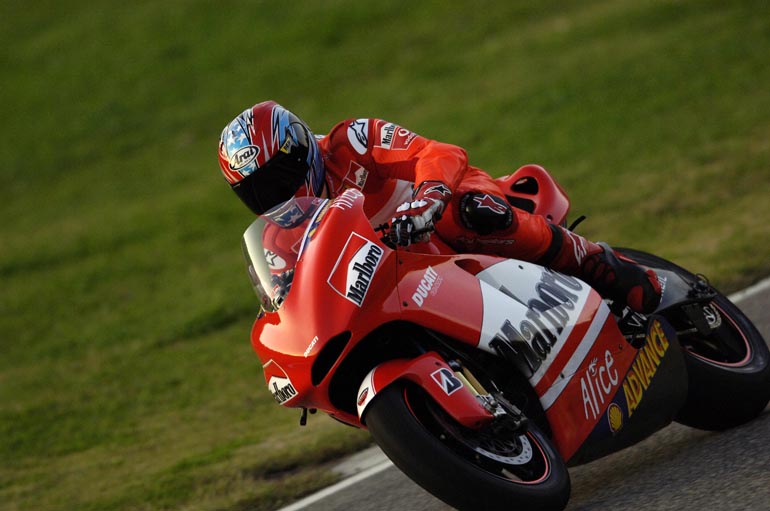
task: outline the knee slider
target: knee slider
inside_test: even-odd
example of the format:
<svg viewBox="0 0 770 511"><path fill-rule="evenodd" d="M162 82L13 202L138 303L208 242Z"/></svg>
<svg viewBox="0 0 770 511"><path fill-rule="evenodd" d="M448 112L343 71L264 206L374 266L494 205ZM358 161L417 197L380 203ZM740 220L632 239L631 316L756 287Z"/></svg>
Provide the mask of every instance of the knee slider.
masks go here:
<svg viewBox="0 0 770 511"><path fill-rule="evenodd" d="M465 227L484 235L509 228L513 222L513 212L506 200L498 196L494 195L471 192L464 195L460 201L460 218Z"/></svg>

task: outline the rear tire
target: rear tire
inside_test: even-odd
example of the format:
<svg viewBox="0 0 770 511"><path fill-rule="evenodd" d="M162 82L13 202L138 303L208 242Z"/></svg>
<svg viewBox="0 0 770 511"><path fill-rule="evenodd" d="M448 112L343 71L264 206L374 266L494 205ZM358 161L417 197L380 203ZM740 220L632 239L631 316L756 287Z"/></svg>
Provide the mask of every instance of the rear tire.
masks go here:
<svg viewBox="0 0 770 511"><path fill-rule="evenodd" d="M379 393L371 403L365 417L369 430L376 442L394 463L407 475L422 487L451 506L463 510L501 510L505 509L562 510L566 506L570 492L569 474L563 461L547 437L530 421L526 432L506 435L500 429L496 432L470 430L459 425L447 414L418 386L402 382L396 382Z"/></svg>
<svg viewBox="0 0 770 511"><path fill-rule="evenodd" d="M761 414L770 400L770 350L761 335L744 313L725 296L720 293L704 309L717 327L707 336L693 334L681 337L680 342L683 348L688 374L689 389L686 403L675 418L677 422L696 428L708 430L723 430L748 422ZM618 249L641 264L674 272L689 282L693 282L697 278L692 273L660 257L630 249Z"/></svg>

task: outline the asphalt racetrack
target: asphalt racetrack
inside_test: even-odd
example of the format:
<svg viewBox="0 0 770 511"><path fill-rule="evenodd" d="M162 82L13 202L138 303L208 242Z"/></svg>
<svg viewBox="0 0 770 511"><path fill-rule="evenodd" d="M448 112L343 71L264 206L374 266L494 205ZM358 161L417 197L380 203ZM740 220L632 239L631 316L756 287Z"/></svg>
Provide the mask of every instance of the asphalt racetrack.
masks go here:
<svg viewBox="0 0 770 511"><path fill-rule="evenodd" d="M571 469L572 494L567 510L574 511L601 510L621 511L626 510L699 510L770 510L770 406L757 420L723 433L705 432L673 424L633 447L592 463ZM338 484L288 507L282 511L308 510L373 511L435 511L452 509L417 486L390 463L377 449L373 448L362 457L357 458L342 469L356 474ZM755 323L766 340L770 338L770 279L731 297Z"/></svg>

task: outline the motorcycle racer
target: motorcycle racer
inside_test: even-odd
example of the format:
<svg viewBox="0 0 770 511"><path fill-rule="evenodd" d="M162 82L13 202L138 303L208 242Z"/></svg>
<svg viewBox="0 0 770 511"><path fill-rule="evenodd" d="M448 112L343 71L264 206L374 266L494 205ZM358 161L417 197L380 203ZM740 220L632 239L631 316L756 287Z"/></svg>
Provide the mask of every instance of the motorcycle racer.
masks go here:
<svg viewBox="0 0 770 511"><path fill-rule="evenodd" d="M466 152L460 147L426 138L396 124L375 118L349 119L336 124L326 136L315 136L307 125L293 113L272 101L265 101L246 109L223 129L219 144L219 164L224 177L238 196L255 215L267 215L277 221L290 221L283 208L273 208L294 196L337 197L348 188L356 188L366 195L365 212L373 227L391 221L390 239L393 243L404 246L425 240L432 229L457 252L486 253L533 262L582 279L607 297L624 303L637 312L652 313L660 303L661 287L654 272L614 253L607 245L592 242L570 231L511 205L498 185L486 172L469 164Z"/></svg>

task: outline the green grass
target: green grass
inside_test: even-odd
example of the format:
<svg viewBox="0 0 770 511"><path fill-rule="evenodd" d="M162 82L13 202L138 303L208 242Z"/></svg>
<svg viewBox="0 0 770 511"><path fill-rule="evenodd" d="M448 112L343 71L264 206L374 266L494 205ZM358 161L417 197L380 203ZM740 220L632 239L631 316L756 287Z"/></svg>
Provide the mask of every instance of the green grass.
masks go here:
<svg viewBox="0 0 770 511"><path fill-rule="evenodd" d="M590 216L580 231L592 238L653 251L707 275L728 292L770 274L770 93L770 15L763 1L442 2L148 2L8 1L0 4L0 448L0 510L273 509L334 479L325 468L329 461L368 443L367 435L315 416L304 430L297 426L298 414L274 405L247 337L257 307L242 267L238 238L251 219L218 174L215 150L223 124L249 105L270 97L297 111L319 134L346 117L377 116L396 121L422 134L467 147L473 163L499 175L531 161L545 165L571 193L574 213Z"/></svg>

